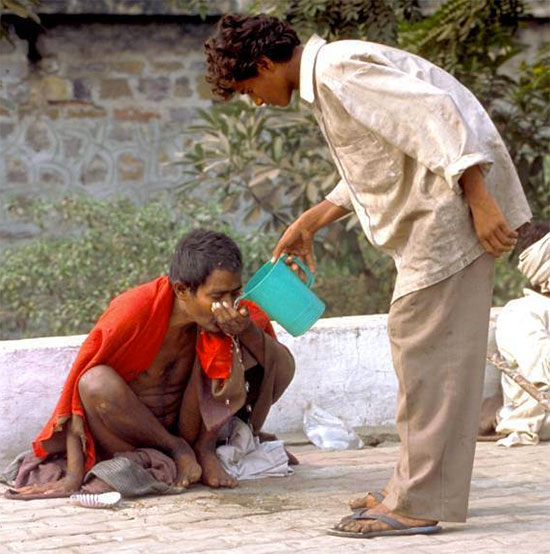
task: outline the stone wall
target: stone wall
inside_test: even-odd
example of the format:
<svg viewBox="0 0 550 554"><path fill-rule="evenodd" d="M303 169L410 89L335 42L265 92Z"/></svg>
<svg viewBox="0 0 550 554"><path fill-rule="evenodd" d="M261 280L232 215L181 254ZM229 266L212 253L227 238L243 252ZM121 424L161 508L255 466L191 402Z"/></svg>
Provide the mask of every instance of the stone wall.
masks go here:
<svg viewBox="0 0 550 554"><path fill-rule="evenodd" d="M203 75L202 43L211 30L211 23L168 21L157 22L153 19L107 23L90 20L82 23L66 21L53 25L37 39L36 46L40 59L33 64L27 58L27 42L14 36L15 45L0 43L0 66L3 94L13 106L0 108L0 200L15 194L38 194L49 197L72 192L85 191L99 197L125 193L139 200L145 200L181 181L181 169L167 164L185 145L183 130L190 122L197 108L208 106L211 96Z"/></svg>

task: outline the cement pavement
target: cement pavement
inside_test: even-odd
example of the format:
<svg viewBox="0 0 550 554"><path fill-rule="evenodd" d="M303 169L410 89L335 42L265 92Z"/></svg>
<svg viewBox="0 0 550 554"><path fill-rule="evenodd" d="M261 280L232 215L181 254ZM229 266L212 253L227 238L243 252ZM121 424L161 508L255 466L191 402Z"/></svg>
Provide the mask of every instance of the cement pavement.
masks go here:
<svg viewBox="0 0 550 554"><path fill-rule="evenodd" d="M324 530L348 513L347 500L363 491L380 489L390 475L398 450L396 443L384 443L380 446L359 451L323 452L310 445L291 446L302 462L292 477L242 482L236 490L214 491L198 485L182 495L126 500L115 510L94 510L70 505L67 500L10 501L0 497L0 553L119 554L274 554L291 552L297 554L339 554L372 552L414 554L471 554L550 553L550 443L512 449L499 448L493 443L478 443L470 503L470 517L467 524L444 524L444 531L438 535L382 538L365 540L343 539L326 535Z"/></svg>

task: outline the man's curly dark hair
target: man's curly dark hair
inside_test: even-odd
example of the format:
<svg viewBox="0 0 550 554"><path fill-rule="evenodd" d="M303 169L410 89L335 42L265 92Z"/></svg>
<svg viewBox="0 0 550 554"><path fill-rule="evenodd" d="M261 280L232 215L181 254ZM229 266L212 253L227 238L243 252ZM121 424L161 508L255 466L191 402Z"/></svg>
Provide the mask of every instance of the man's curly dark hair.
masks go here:
<svg viewBox="0 0 550 554"><path fill-rule="evenodd" d="M218 24L216 34L207 40L204 45L207 61L207 72L206 79L212 86L212 91L227 100L236 92L231 83L253 77L258 76L257 65L260 58L264 56L275 62L284 62L289 61L296 46L300 44L298 36L289 24L274 17L266 15L250 16L235 14L229 14L222 17Z"/></svg>

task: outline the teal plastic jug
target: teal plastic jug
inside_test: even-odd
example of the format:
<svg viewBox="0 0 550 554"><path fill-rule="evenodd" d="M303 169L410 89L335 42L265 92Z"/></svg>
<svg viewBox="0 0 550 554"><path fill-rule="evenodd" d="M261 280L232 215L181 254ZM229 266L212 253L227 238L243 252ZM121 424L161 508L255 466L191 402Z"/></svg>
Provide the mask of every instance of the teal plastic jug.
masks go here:
<svg viewBox="0 0 550 554"><path fill-rule="evenodd" d="M310 290L314 282L314 276L306 265L297 258L293 258L293 263L297 263L307 276L307 283L303 282L297 275L285 262L286 254L273 263L268 261L253 275L244 288L243 294L239 299L247 299L251 300L260 306L270 318L276 321L293 336L299 336L306 332L321 316L325 309L325 304Z"/></svg>

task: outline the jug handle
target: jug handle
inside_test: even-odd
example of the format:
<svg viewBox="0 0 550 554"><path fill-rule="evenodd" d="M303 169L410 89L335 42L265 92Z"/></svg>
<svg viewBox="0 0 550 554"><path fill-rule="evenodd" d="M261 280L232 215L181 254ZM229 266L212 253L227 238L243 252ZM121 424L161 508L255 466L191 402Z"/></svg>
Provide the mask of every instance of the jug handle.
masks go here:
<svg viewBox="0 0 550 554"><path fill-rule="evenodd" d="M308 280L304 283L308 288L312 287L315 281L314 275L306 264L299 258L295 256L292 256L292 263L296 263L304 273ZM284 253L282 257L285 257Z"/></svg>
<svg viewBox="0 0 550 554"><path fill-rule="evenodd" d="M292 263L296 263L302 270L306 276L308 280L304 283L309 289L314 285L315 279L314 275L306 264L301 260L297 257L292 256ZM236 298L233 305L234 309L238 309L241 300L246 299L247 295L248 294L244 293ZM282 254L280 258L274 263L277 263L287 256L286 254Z"/></svg>

